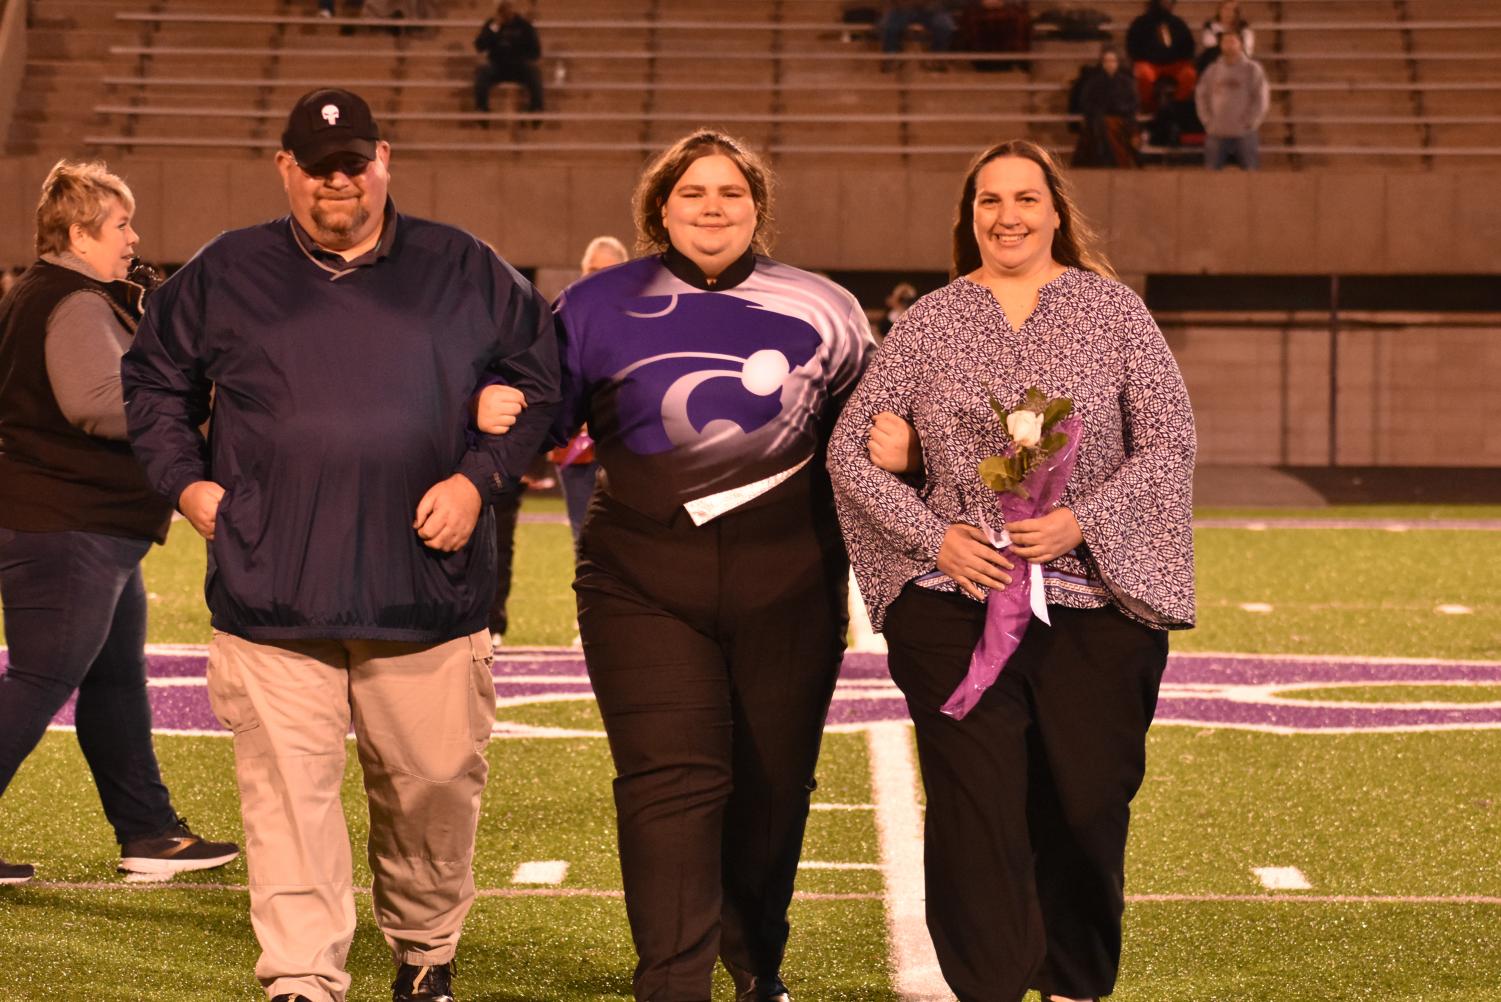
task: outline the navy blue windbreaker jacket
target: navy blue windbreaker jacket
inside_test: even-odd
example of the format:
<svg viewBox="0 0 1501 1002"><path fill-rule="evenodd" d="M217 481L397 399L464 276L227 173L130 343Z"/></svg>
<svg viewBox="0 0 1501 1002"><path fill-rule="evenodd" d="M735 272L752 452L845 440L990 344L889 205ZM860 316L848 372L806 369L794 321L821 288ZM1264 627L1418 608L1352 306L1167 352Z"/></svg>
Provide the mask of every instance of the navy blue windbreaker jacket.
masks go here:
<svg viewBox="0 0 1501 1002"><path fill-rule="evenodd" d="M256 641L356 638L437 643L482 629L496 583L494 520L489 503L465 548L449 555L427 548L412 527L416 507L428 488L458 472L472 480L488 503L512 488L542 444L559 398L558 358L549 305L528 282L477 239L451 226L399 215L390 207L382 246L368 265L346 269L320 264L299 242L290 217L223 234L205 247L154 294L121 371L130 437L154 487L174 503L188 484L209 478L225 488L209 553L205 592L215 628ZM479 386L503 381L525 392L529 406L505 437L469 434L467 403ZM198 429L213 409L207 443Z"/></svg>

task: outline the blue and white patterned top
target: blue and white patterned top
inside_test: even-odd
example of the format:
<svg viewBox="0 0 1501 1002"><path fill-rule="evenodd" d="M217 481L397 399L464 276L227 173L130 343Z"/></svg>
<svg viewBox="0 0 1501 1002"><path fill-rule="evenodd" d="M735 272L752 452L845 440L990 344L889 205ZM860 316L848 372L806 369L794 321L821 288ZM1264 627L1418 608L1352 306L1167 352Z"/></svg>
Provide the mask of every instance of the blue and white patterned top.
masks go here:
<svg viewBox="0 0 1501 1002"><path fill-rule="evenodd" d="M933 572L946 529L954 523L1001 525L997 495L977 476L980 460L1003 453L1009 441L987 398L1012 406L1034 384L1051 397L1069 396L1085 422L1080 454L1060 503L1073 511L1086 543L1047 565L1043 576L1048 603L1084 609L1112 603L1134 619L1159 628L1185 628L1195 621L1192 538L1192 475L1196 446L1192 412L1179 369L1145 304L1124 284L1072 267L1042 287L1036 308L1017 332L989 289L964 277L918 300L894 327L845 408L830 442L828 459L846 543L873 624L879 629L887 607L907 583ZM923 451L925 481L919 488L874 466L868 459L867 436L873 414L891 410L917 427Z"/></svg>

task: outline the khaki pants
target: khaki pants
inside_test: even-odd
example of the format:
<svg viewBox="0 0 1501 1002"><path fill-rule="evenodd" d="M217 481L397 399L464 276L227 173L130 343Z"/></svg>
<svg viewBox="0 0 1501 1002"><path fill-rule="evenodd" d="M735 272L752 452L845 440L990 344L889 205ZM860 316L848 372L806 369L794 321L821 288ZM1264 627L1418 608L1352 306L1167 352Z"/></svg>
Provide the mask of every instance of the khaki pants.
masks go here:
<svg viewBox="0 0 1501 1002"><path fill-rule="evenodd" d="M491 734L495 705L489 636L483 632L437 645L355 640L318 640L263 644L216 632L209 650L208 689L215 715L232 731L246 840L252 923L262 950L255 973L268 994L299 993L316 1002L343 1002L351 981L344 967L355 927L350 845L340 794L346 759L346 735L353 724L369 805L374 914L397 963L436 964L452 960L464 919L475 896L472 862L482 791L489 771L483 752Z"/></svg>

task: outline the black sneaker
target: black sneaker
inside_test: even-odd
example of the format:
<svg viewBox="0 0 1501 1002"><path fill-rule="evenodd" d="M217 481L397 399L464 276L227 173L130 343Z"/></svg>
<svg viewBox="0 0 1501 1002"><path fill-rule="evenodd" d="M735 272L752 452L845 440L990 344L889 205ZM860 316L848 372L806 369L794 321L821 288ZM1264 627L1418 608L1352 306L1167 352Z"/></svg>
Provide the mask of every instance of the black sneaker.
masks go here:
<svg viewBox="0 0 1501 1002"><path fill-rule="evenodd" d="M233 842L212 842L195 835L188 827L186 819L179 817L173 827L156 836L133 840L122 847L118 869L122 872L162 874L209 869L224 865L239 856L239 847Z"/></svg>
<svg viewBox="0 0 1501 1002"><path fill-rule="evenodd" d="M453 972L451 963L434 965L421 965L401 964L392 987L393 1002L454 1002L451 985Z"/></svg>
<svg viewBox="0 0 1501 1002"><path fill-rule="evenodd" d="M35 866L28 864L21 864L9 863L0 858L0 885L25 883L33 879L35 875Z"/></svg>

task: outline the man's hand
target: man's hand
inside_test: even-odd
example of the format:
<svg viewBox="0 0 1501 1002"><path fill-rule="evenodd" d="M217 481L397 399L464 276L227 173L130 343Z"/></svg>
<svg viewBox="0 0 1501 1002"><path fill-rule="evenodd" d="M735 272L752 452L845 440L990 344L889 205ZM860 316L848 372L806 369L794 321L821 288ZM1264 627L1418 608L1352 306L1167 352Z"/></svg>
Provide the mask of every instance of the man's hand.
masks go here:
<svg viewBox="0 0 1501 1002"><path fill-rule="evenodd" d="M516 423L517 419L526 406L524 393L514 387L496 384L486 387L470 402L477 429L484 434L503 435Z"/></svg>
<svg viewBox="0 0 1501 1002"><path fill-rule="evenodd" d="M462 548L468 541L482 509L482 500L478 491L470 480L461 474L456 474L430 488L419 501L413 526L427 547L444 552L453 552Z"/></svg>
<svg viewBox="0 0 1501 1002"><path fill-rule="evenodd" d="M978 600L984 598L977 585L993 588L1003 588L1011 583L1011 574L1005 573L1014 567L990 542L983 531L973 526L956 523L948 528L937 557L937 569L955 581L963 591Z"/></svg>
<svg viewBox="0 0 1501 1002"><path fill-rule="evenodd" d="M1058 508L1041 517L1008 523L1006 528L1011 538L1013 552L1031 563L1046 563L1073 550L1085 540L1073 512L1067 508Z"/></svg>
<svg viewBox="0 0 1501 1002"><path fill-rule="evenodd" d="M213 541L218 508L225 493L224 488L213 481L203 480L190 483L180 494L177 505L178 509L200 535L208 541Z"/></svg>
<svg viewBox="0 0 1501 1002"><path fill-rule="evenodd" d="M921 444L915 428L905 420L892 412L881 412L874 415L868 437L868 452L872 464L893 474L902 475L919 472L922 468Z"/></svg>

